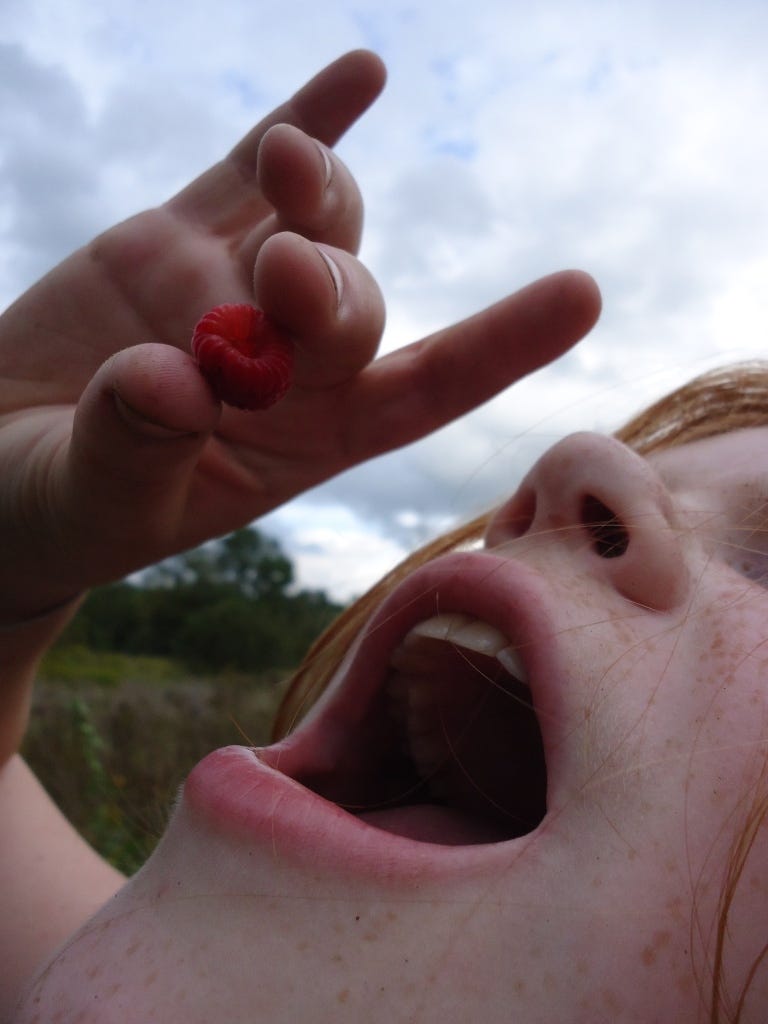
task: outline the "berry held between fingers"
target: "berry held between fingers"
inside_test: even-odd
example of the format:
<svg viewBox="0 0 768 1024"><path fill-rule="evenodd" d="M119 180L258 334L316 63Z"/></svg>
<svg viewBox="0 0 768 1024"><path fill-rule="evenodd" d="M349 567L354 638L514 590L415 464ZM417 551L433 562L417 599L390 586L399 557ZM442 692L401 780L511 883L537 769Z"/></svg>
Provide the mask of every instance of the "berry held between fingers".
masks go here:
<svg viewBox="0 0 768 1024"><path fill-rule="evenodd" d="M263 311L247 304L224 304L213 308L201 318L194 330L191 345L194 357L218 399L230 405L249 410L266 409L281 399L287 393L292 381L294 355L293 344L267 317Z"/></svg>

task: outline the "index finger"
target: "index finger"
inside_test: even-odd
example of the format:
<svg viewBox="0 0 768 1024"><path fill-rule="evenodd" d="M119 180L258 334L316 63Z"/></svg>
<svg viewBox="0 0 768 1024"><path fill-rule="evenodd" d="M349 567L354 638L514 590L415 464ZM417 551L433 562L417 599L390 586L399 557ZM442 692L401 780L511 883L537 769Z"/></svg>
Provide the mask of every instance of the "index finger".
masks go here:
<svg viewBox="0 0 768 1024"><path fill-rule="evenodd" d="M564 271L539 280L466 320L380 358L361 372L350 396L345 445L348 466L413 442L474 409L516 381L553 360L577 343L593 326L600 313L601 301L598 287L589 275L576 271Z"/></svg>
<svg viewBox="0 0 768 1024"><path fill-rule="evenodd" d="M271 209L258 188L257 159L260 142L267 130L276 124L289 123L329 145L333 145L373 102L383 87L387 73L381 60L372 51L356 50L346 54L322 70L292 96L263 119L235 146L225 159L213 166L175 196L168 205L185 218L194 220L214 232L224 233L235 223L251 222Z"/></svg>

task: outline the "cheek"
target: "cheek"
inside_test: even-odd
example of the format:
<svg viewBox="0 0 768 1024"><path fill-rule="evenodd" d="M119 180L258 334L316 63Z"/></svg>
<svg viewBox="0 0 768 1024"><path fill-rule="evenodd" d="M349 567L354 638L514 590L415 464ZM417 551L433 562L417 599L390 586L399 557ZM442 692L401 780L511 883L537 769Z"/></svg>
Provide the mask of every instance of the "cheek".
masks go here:
<svg viewBox="0 0 768 1024"><path fill-rule="evenodd" d="M598 815L609 815L612 823L642 838L652 822L660 837L667 836L676 848L697 833L697 843L709 849L715 835L733 832L728 823L747 792L765 780L768 728L768 594L746 581L724 583L720 574L717 589L704 579L691 605L682 616L647 615L642 611L618 617L611 625L609 642L602 633L588 639L584 647L593 660L583 673L583 701L574 701L564 733L575 740L568 747L569 799L593 803Z"/></svg>
<svg viewBox="0 0 768 1024"><path fill-rule="evenodd" d="M698 711L708 732L730 742L723 743L726 750L739 746L739 741L757 741L766 736L766 714L768 707L768 596L763 588L745 578L720 589L713 599L707 601L701 611L691 613L692 625L696 632L699 657L695 676L691 681L692 696L698 702ZM749 751L742 744L741 755L746 756Z"/></svg>
<svg viewBox="0 0 768 1024"><path fill-rule="evenodd" d="M768 599L764 591L747 581L729 582L695 603L682 627L674 658L655 696L657 729L665 741L658 751L669 775L663 785L677 787L682 827L688 848L700 861L701 871L711 870L714 876L727 864L734 838L745 825L753 807L768 791Z"/></svg>

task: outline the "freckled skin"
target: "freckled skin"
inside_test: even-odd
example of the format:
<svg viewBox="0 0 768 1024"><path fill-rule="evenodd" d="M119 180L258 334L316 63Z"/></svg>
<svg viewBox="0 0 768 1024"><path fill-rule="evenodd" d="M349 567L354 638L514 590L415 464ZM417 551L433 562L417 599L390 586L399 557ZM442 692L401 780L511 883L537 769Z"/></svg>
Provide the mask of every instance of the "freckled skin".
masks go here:
<svg viewBox="0 0 768 1024"><path fill-rule="evenodd" d="M489 563L467 557L464 582L471 587L471 566L492 564L495 587L508 582L545 621L546 638L533 653L549 671L531 682L547 747L548 803L545 821L527 838L473 848L465 868L445 868L450 855L438 847L410 874L382 858L377 868L351 851L332 858L334 816L326 836L319 824L304 847L276 827L251 834L203 812L191 786L151 860L44 969L27 994L13 1024L62 1019L106 1024L156 1020L168 1024L337 1022L347 1024L417 1021L421 1024L529 1024L540 1021L703 1024L711 1019L708 1001L723 880L754 797L765 793L767 590L739 575L720 550L730 490L718 484L718 466L732 467L743 444L750 473L768 468L768 430L731 439L738 448L712 460L707 441L668 453L650 465L593 437L578 439L580 458L570 458L572 477L546 478L556 460L541 459L530 475L543 532L510 537L503 508L490 530ZM645 497L655 489L666 497L630 536L626 558L600 559L578 521L544 543L547 503L582 491L584 466L592 489L625 487ZM722 980L731 1001L737 998L766 939L768 854L764 828L750 852L730 908ZM768 982L762 969L755 976L742 1021L763 1024ZM265 785L252 799L266 801L276 791ZM675 590L655 590L672 577ZM622 572L631 572L631 600Z"/></svg>

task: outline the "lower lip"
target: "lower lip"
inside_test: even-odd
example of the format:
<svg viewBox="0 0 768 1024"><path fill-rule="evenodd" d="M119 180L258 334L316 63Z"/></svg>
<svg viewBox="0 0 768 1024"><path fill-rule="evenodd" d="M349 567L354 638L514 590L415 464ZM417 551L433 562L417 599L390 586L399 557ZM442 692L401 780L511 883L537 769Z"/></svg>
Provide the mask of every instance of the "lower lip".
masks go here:
<svg viewBox="0 0 768 1024"><path fill-rule="evenodd" d="M468 870L509 864L511 848L527 844L528 837L501 843L466 846L447 846L405 838L370 825L301 785L272 766L280 762L280 745L259 752L240 746L223 747L203 759L189 775L183 790L183 805L194 819L241 844L255 844L279 856L282 863L289 862L305 868L372 878L382 883L444 879L460 876L466 881Z"/></svg>

